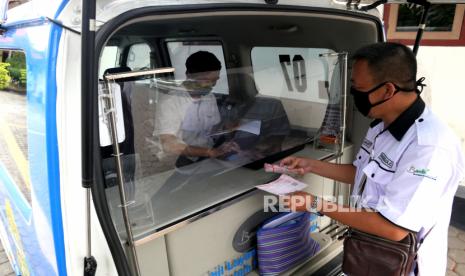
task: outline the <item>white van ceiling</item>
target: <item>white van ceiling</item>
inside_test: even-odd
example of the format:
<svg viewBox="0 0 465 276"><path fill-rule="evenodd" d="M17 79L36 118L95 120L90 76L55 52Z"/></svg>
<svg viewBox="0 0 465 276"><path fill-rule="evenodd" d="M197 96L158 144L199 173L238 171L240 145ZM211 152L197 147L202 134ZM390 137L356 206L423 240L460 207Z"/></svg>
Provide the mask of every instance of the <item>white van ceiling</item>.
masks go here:
<svg viewBox="0 0 465 276"><path fill-rule="evenodd" d="M429 0L427 1L433 4L456 4L465 3L465 0ZM391 4L401 4L408 3L411 1L403 0L388 0L387 3ZM378 1L376 0L361 0L360 3L361 4L372 4ZM343 1L334 0L337 2L344 2L344 3L348 2L347 0ZM353 1L351 2L355 2L357 1Z"/></svg>

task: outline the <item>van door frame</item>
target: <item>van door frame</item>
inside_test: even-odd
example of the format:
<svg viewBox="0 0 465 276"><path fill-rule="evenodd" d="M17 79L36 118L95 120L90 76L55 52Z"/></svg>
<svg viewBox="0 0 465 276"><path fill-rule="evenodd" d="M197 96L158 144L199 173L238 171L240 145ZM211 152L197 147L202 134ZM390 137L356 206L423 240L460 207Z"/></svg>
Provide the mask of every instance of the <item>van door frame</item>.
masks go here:
<svg viewBox="0 0 465 276"><path fill-rule="evenodd" d="M112 222L106 199L100 154L98 134L98 119L97 97L98 85L97 80L99 56L109 38L125 23L137 17L172 14L185 14L205 12L232 11L261 11L308 12L313 13L317 12L346 15L373 21L379 26L378 41L383 41L383 27L380 19L368 14L357 14L349 11L324 8L319 7L249 4L205 4L178 6L169 6L140 8L128 11L112 19L103 25L96 33L90 28L89 19L95 20L95 0L90 1L84 1L83 10L82 72L82 134L83 142L82 146L83 178L83 186L91 188L94 206L114 260L119 275L130 275L130 268L118 236ZM204 210L207 214L210 209ZM218 206L212 206L213 210ZM249 194L254 194L252 190ZM222 203L228 204L228 201Z"/></svg>

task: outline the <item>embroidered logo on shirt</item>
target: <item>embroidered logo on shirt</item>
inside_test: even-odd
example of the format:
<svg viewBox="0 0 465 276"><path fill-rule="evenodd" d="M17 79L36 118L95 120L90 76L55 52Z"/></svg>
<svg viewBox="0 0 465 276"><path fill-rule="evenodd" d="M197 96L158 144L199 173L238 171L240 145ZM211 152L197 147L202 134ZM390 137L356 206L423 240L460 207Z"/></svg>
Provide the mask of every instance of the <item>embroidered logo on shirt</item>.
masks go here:
<svg viewBox="0 0 465 276"><path fill-rule="evenodd" d="M387 166L387 167L392 168L394 163L383 151L379 156L378 158L379 158L381 162Z"/></svg>
<svg viewBox="0 0 465 276"><path fill-rule="evenodd" d="M366 139L364 139L363 143L363 147L364 145L367 149L371 148L371 147L373 143L373 142Z"/></svg>
<svg viewBox="0 0 465 276"><path fill-rule="evenodd" d="M413 175L425 177L429 178L433 180L436 180L437 177L434 177L428 174L430 170L425 168L421 169L417 169L413 166L412 166L406 171L408 172L413 174Z"/></svg>

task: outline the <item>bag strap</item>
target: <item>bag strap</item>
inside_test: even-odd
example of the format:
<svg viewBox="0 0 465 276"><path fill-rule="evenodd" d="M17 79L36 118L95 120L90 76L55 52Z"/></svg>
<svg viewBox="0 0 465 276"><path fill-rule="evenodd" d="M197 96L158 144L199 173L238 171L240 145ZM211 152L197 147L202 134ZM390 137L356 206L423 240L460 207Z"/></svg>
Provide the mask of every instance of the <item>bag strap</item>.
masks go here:
<svg viewBox="0 0 465 276"><path fill-rule="evenodd" d="M355 195L359 196L360 201L365 188L367 180L367 177L365 173L364 173L360 182L360 185L358 191L359 192ZM417 252L423 242L433 229L436 225L435 223L428 231L424 236L424 237L419 240L417 244ZM359 202L357 199L357 203Z"/></svg>
<svg viewBox="0 0 465 276"><path fill-rule="evenodd" d="M363 193L366 185L367 179L367 177L365 173L364 172L362 178L360 182L361 183L359 189L358 193L357 195L361 196Z"/></svg>
<svg viewBox="0 0 465 276"><path fill-rule="evenodd" d="M416 251L418 252L419 249L422 244L426 238L430 233L436 225L436 222L428 231L424 236L422 239L420 239L417 245ZM418 254L417 256L416 254L414 262L415 261L414 275L417 276L419 275L418 261L417 260Z"/></svg>
<svg viewBox="0 0 465 276"><path fill-rule="evenodd" d="M357 207L358 206L361 199L362 195L364 191L367 180L367 177L365 173L363 173L363 175L359 185L358 190L356 194L356 198L355 207Z"/></svg>
<svg viewBox="0 0 465 276"><path fill-rule="evenodd" d="M418 243L417 250L417 252L423 242L433 229L436 225L436 222L426 233L423 237L423 238L420 239Z"/></svg>

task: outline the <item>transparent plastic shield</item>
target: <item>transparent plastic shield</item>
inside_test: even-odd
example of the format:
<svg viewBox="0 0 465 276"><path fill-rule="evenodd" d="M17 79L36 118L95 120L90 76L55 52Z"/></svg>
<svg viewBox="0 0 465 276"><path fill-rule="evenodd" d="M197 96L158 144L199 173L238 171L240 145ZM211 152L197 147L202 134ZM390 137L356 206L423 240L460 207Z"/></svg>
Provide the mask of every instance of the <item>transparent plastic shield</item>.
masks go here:
<svg viewBox="0 0 465 276"><path fill-rule="evenodd" d="M273 51L257 56L253 49L252 54L253 66L227 70L226 75L222 76L217 72L204 72L177 77L173 74L135 77L118 83L131 88L123 91L121 98L128 100L122 102L125 139L119 144L121 165L127 202L127 208L134 238L138 240L238 195L251 190L257 185L272 181L278 175L263 171L264 163L273 163L297 152L305 152L319 159L336 152L340 143L341 117L341 74L337 62L319 54L331 52L327 49L299 49L301 58L294 58L297 54L290 55L290 61L277 55L275 63L268 63ZM102 147L103 166L109 206L116 226L124 241L126 234L121 209L120 193L117 183L114 153L107 147ZM334 137L328 145L319 142L324 135ZM222 77L227 78L227 86L220 88L216 85ZM289 79L285 78L285 70L290 70ZM313 141L318 141L316 146L312 146ZM288 80L293 87L291 92ZM259 66L261 60L266 62Z"/></svg>
<svg viewBox="0 0 465 276"><path fill-rule="evenodd" d="M108 146L112 145L112 141L111 136L109 122L107 117L107 113L111 111L109 108L105 107L105 100L111 100L113 108L116 113L118 134L117 140L119 144L125 140L123 104L122 95L127 96L120 91L123 89L130 89L129 84L124 88L115 82L111 82L108 86L103 83L99 83L98 89L99 93L98 111L99 117L99 128L100 146ZM111 96L105 96L110 95L109 90L111 88Z"/></svg>
<svg viewBox="0 0 465 276"><path fill-rule="evenodd" d="M309 141L313 141L316 148L337 152L342 142L342 137L344 106L343 98L345 77L344 68L344 63L340 61L340 55L329 49L313 48L291 48L257 47L252 50L252 59L258 91L261 94L274 97L278 97L283 104L291 126L294 132L299 131L301 137L305 137Z"/></svg>

